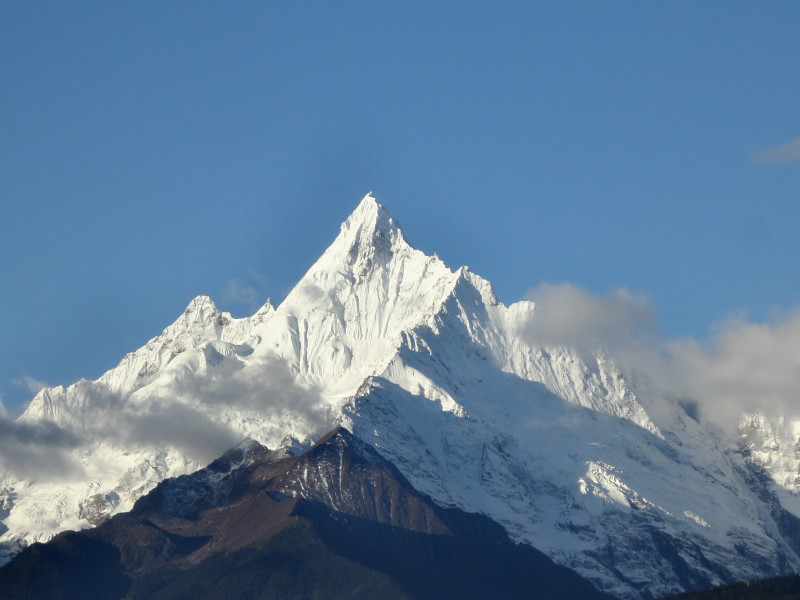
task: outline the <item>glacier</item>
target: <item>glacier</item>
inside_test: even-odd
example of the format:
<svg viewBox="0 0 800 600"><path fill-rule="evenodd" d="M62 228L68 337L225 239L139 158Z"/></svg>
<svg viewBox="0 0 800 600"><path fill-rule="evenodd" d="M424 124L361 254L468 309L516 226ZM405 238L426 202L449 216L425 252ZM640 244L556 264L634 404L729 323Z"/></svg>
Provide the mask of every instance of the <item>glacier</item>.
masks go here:
<svg viewBox="0 0 800 600"><path fill-rule="evenodd" d="M772 420L761 414L743 415L740 440L725 440L642 378L632 378L600 347L591 352L538 343L529 332L538 312L534 302L500 303L489 282L462 266L456 270L412 247L389 212L368 194L344 223L337 238L276 308L269 301L251 317L236 319L204 295L194 299L175 322L98 379L41 390L18 420L19 425L58 427L78 440L62 451L67 468L58 477L10 471L0 474L0 552L6 560L21 548L63 530L88 527L131 506L163 479L193 472L245 437L272 448L305 448L335 425L343 425L390 460L414 486L441 504L487 515L502 524L515 541L528 543L620 598L646 598L743 579L761 578L800 570L800 420Z"/></svg>

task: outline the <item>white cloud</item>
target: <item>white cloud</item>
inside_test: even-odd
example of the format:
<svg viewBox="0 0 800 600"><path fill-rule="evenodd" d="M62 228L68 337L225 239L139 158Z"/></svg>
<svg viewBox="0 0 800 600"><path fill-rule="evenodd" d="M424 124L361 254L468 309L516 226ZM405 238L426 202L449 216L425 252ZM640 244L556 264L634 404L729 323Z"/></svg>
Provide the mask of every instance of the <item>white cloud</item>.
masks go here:
<svg viewBox="0 0 800 600"><path fill-rule="evenodd" d="M560 345L575 347L582 350L603 347L620 348L653 336L655 329L655 312L646 298L633 295L623 288L607 295L597 295L567 283L555 284L544 283L529 291L527 298L535 302L536 310L526 330L531 341L539 344L555 346Z"/></svg>
<svg viewBox="0 0 800 600"><path fill-rule="evenodd" d="M713 334L706 343L693 339L667 340L655 330L655 311L647 301L622 290L606 295L597 295L568 284L555 285L543 284L528 294L538 305L525 332L531 342L544 345L569 345L584 353L602 347L628 375L645 378L650 391L684 403L701 418L732 432L743 413L758 411L775 416L800 417L800 309L786 313L769 323L752 323L741 317L728 319L713 329Z"/></svg>
<svg viewBox="0 0 800 600"><path fill-rule="evenodd" d="M800 417L800 309L795 311L771 323L761 324L748 322L741 318L730 319L721 325L709 345L705 347L694 340L673 341L668 344L674 372L679 374L687 395L697 402L704 416L729 428L734 425L743 412L760 411L771 415Z"/></svg>
<svg viewBox="0 0 800 600"><path fill-rule="evenodd" d="M154 405L147 413L140 413L124 408L108 420L113 427L115 442L123 441L128 447L157 446L155 447L172 446L180 449L183 454L202 464L214 459L243 439L244 436L227 425L216 420L195 407L175 401L165 401ZM108 431L105 427L103 431L98 431L101 437Z"/></svg>
<svg viewBox="0 0 800 600"><path fill-rule="evenodd" d="M24 453L15 452L12 469L18 471L39 454L45 456L44 449L53 454L65 453L79 445L84 446L99 442L130 448L173 446L188 457L202 463L211 460L240 441L244 436L227 425L216 420L205 411L174 398L159 398L145 408L131 403L124 397L97 382L82 381L78 383L77 395L82 399L76 412L62 411L59 416L59 426L44 420L33 425L16 422L6 422L6 431L15 434L9 438L9 445L15 441L28 444ZM0 438L5 432L0 425ZM6 449L0 444L0 451Z"/></svg>
<svg viewBox="0 0 800 600"><path fill-rule="evenodd" d="M68 460L67 451L78 445L78 438L72 433L50 422L31 424L13 421L5 417L0 417L0 472L12 472L21 477L34 479L41 477L56 479L69 476L80 470Z"/></svg>
<svg viewBox="0 0 800 600"><path fill-rule="evenodd" d="M250 423L265 423L280 430L280 436L296 432L285 428L297 424L299 434L317 437L334 426L317 389L298 384L285 360L273 357L250 363L249 369L241 369L241 363L235 358L222 359L209 374L188 372L173 381L171 387L145 406L135 403L97 382L84 381L77 383L76 395L82 399L76 413L60 412L58 426L49 422L30 424L0 418L0 472L7 470L22 475L70 473L69 454L77 445L88 445L102 441L127 448L156 447L176 447L184 455L202 464L215 458L248 435L228 419L232 413L250 413Z"/></svg>
<svg viewBox="0 0 800 600"><path fill-rule="evenodd" d="M210 407L225 407L231 410L252 412L262 418L273 422L300 421L320 434L333 427L327 411L327 406L322 400L318 389L302 385L295 380L288 362L278 357L265 357L257 361L251 361L247 369L239 369L236 360L222 361L215 369L212 378L197 374L175 381L173 391L174 397L181 398Z"/></svg>
<svg viewBox="0 0 800 600"><path fill-rule="evenodd" d="M800 162L800 138L796 138L781 145L761 150L754 154L754 158L757 163L764 164L775 164L791 162Z"/></svg>

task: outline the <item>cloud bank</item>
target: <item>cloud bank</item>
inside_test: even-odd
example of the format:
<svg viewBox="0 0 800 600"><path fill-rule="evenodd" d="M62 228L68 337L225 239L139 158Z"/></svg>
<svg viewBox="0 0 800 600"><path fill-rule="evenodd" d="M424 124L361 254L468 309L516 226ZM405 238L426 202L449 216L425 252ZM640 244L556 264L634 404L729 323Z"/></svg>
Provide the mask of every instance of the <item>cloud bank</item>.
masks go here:
<svg viewBox="0 0 800 600"><path fill-rule="evenodd" d="M250 361L246 370L236 358L219 359L209 373L192 373L172 381L169 396L185 404L200 407L200 412L218 415L243 415L253 429L237 430L238 442L245 434L257 437L281 438L285 435L318 437L334 426L333 420L329 414L327 405L323 402L318 389L297 383L286 360L269 356ZM206 348L207 355L211 349Z"/></svg>
<svg viewBox="0 0 800 600"><path fill-rule="evenodd" d="M646 340L655 334L656 313L646 298L633 295L623 288L606 295L597 295L567 283L557 285L544 283L529 291L526 297L536 303L535 318L527 325L526 334L536 343L555 346L559 345L575 347L581 350L600 346L621 349L634 343Z"/></svg>
<svg viewBox="0 0 800 600"><path fill-rule="evenodd" d="M113 392L98 382L83 381L75 384L74 394L80 406L76 412L62 411L58 417L58 424L47 422L27 423L0 418L0 472L9 471L26 478L32 477L75 474L77 467L70 465L70 452L79 446L103 443L128 449L155 447L174 447L187 457L201 464L209 462L248 436L282 438L287 434L317 437L332 427L333 423L317 389L298 384L285 360L272 357L252 361L246 370L236 357L223 356L210 345L200 351L206 354L208 370L199 372L185 371L157 393L137 400Z"/></svg>
<svg viewBox="0 0 800 600"><path fill-rule="evenodd" d="M234 357L223 357L210 345L204 349L208 371L187 371L170 381L169 385L142 405L101 389L94 414L104 415L90 424L77 424L86 438L106 439L110 432L114 432L109 439L131 447L176 446L183 454L202 463L212 460L247 436L262 433L264 422L281 431L281 438L288 433L320 434L332 426L326 408L316 389L300 385L295 379L286 361L273 356L253 361L244 369L241 361ZM99 393L95 390L85 396Z"/></svg>
<svg viewBox="0 0 800 600"><path fill-rule="evenodd" d="M706 346L692 339L673 341L668 344L673 370L686 390L686 396L696 401L704 413L730 430L742 413L759 411L771 416L800 417L800 310L796 309L771 323L762 324L749 322L741 318L731 318L717 327L717 332Z"/></svg>
<svg viewBox="0 0 800 600"><path fill-rule="evenodd" d="M50 422L44 422L32 424L9 420L6 415L0 415L0 472L11 472L23 477L36 479L40 477L58 480L76 473L80 470L68 460L67 452L78 446L79 440L75 434Z"/></svg>
<svg viewBox="0 0 800 600"><path fill-rule="evenodd" d="M535 344L572 346L583 352L602 349L635 381L644 377L650 390L684 404L693 415L733 432L742 413L759 411L771 416L800 417L800 308L776 317L771 323L752 323L740 317L729 319L714 327L710 339L703 342L692 339L667 340L656 330L656 311L646 299L621 290L605 295L598 295L568 284L555 285L543 284L530 291L529 298L536 302L536 309L524 333Z"/></svg>
<svg viewBox="0 0 800 600"><path fill-rule="evenodd" d="M530 343L547 346L571 346L586 356L600 348L620 366L634 386L643 381L642 393L654 393L683 404L691 416L733 432L742 413L759 411L771 416L800 417L800 309L785 313L769 323L752 323L740 317L729 319L717 326L709 340L667 339L658 334L656 312L648 300L622 289L606 294L595 294L569 284L543 284L531 290L528 297L536 302L536 310L522 333ZM317 389L298 384L287 362L275 357L250 359L246 370L242 358L210 344L203 349L206 370L186 370L155 396L149 396L146 402L132 402L95 382L78 382L82 408L73 418L65 414L59 424L10 421L0 402L0 470L31 476L50 476L71 473L69 453L80 444L102 442L125 447L173 446L200 463L213 459L247 435L273 438L290 433L299 437L318 435L335 425ZM92 414L88 422L78 415Z"/></svg>

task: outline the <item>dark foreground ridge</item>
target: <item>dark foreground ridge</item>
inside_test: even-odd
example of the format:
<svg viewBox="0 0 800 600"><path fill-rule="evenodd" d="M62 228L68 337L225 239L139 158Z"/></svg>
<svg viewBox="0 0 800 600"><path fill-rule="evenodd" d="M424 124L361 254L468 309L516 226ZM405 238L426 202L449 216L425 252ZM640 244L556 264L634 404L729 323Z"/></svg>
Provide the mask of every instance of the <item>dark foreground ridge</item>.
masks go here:
<svg viewBox="0 0 800 600"><path fill-rule="evenodd" d="M663 598L663 600L800 600L800 576L796 575L768 579L752 582L741 582L725 586L717 587L708 590L688 592Z"/></svg>
<svg viewBox="0 0 800 600"><path fill-rule="evenodd" d="M0 594L4 600L31 599L235 599L486 599L609 599L574 572L556 564L533 547L513 543L500 525L484 516L439 507L419 492L371 447L339 427L299 457L273 452L254 442L245 442L197 473L162 482L128 513L117 515L94 529L60 534L48 543L31 545L0 570Z"/></svg>

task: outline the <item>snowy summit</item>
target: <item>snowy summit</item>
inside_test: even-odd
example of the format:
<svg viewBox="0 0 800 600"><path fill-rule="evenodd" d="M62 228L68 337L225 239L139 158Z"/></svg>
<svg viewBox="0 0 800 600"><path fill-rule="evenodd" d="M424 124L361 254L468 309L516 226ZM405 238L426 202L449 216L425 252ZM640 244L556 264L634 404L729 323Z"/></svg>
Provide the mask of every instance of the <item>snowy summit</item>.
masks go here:
<svg viewBox="0 0 800 600"><path fill-rule="evenodd" d="M623 598L645 598L742 579L761 578L800 569L800 545L791 529L799 525L798 483L786 484L767 461L755 462L753 452L715 437L673 400L632 384L600 347L592 353L538 343L530 326L538 317L534 303L500 304L489 282L462 266L456 270L408 245L396 220L369 194L343 224L337 238L276 308L268 302L250 318L234 319L203 295L195 299L174 323L97 380L41 390L16 425L53 434L52 469L23 470L10 463L0 478L0 543L6 559L33 541L46 540L63 529L88 527L132 506L136 500L165 478L192 472L245 437L290 452L307 447L335 425L342 425L394 464L409 481L439 504L485 514L501 523L516 541L528 543L589 579L596 587ZM786 451L780 473L799 465L790 434L755 416L748 440L750 450L768 438Z"/></svg>

